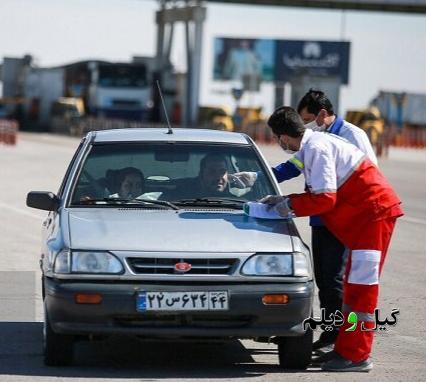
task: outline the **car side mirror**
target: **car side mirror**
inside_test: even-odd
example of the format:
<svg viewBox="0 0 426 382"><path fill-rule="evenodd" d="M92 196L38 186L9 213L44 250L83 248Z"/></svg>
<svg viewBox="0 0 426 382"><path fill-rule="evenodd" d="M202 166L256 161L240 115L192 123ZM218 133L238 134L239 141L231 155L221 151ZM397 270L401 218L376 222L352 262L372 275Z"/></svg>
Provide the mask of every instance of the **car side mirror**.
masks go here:
<svg viewBox="0 0 426 382"><path fill-rule="evenodd" d="M26 205L33 208L50 211L57 211L60 204L60 200L55 194L51 192L32 191L27 194Z"/></svg>

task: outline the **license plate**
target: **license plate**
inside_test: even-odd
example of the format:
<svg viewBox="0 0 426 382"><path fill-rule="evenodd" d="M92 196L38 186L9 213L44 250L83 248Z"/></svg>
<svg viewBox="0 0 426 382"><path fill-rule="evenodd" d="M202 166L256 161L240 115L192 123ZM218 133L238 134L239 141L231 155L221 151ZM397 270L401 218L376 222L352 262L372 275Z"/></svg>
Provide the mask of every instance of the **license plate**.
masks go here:
<svg viewBox="0 0 426 382"><path fill-rule="evenodd" d="M137 311L143 312L148 311L215 311L228 310L228 293L225 291L212 291L208 292L139 292L137 296Z"/></svg>

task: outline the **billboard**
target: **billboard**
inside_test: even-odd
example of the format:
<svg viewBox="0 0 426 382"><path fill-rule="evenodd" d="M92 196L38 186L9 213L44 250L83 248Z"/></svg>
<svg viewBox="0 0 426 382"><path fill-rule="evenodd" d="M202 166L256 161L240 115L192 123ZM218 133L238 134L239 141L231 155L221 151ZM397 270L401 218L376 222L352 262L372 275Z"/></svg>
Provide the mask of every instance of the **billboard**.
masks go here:
<svg viewBox="0 0 426 382"><path fill-rule="evenodd" d="M341 83L348 84L350 43L339 41L311 41L289 40L219 38L218 38L214 40L214 71L213 76L214 80L236 80L243 81L248 78L258 78L262 81L277 82L289 82L293 79L302 76L325 77L334 77L340 79Z"/></svg>
<svg viewBox="0 0 426 382"><path fill-rule="evenodd" d="M275 81L288 82L293 78L302 76L325 77L333 77L340 78L341 83L348 84L350 42L316 41L281 40L277 42L276 50Z"/></svg>
<svg viewBox="0 0 426 382"><path fill-rule="evenodd" d="M275 40L257 39L215 38L214 45L214 71L213 78L216 80L238 80L243 81L244 77L260 78L261 81L274 81L275 53Z"/></svg>
<svg viewBox="0 0 426 382"><path fill-rule="evenodd" d="M426 0L302 0L304 1L298 0L206 0L210 2L227 3L240 4L282 6L308 7L311 8L325 8L338 9L374 11L420 13L426 13Z"/></svg>

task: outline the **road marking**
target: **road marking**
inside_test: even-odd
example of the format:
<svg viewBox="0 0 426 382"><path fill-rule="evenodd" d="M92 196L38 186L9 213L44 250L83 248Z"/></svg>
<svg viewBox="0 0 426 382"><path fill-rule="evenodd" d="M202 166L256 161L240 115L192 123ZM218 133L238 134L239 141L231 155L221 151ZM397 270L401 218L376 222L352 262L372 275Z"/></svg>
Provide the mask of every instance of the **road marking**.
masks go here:
<svg viewBox="0 0 426 382"><path fill-rule="evenodd" d="M0 202L0 208L15 212L16 213L29 217L39 220L39 221L43 219L43 216L33 213L22 208L10 206L10 205Z"/></svg>
<svg viewBox="0 0 426 382"><path fill-rule="evenodd" d="M424 225L426 225L426 220L424 219L413 218L408 216L405 216L401 217L401 220L404 221L411 223L419 224Z"/></svg>

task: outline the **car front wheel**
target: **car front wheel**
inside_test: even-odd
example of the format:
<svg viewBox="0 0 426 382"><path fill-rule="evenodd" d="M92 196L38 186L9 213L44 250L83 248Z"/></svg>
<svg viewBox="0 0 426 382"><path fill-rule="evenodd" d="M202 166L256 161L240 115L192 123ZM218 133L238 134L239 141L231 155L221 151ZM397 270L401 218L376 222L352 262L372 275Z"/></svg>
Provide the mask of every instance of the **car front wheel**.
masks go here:
<svg viewBox="0 0 426 382"><path fill-rule="evenodd" d="M43 326L43 342L44 360L44 364L48 366L64 366L72 364L73 354L73 349L74 341L73 336L59 334L55 333L52 329L47 315L45 313L45 318Z"/></svg>
<svg viewBox="0 0 426 382"><path fill-rule="evenodd" d="M313 335L312 329L308 329L303 336L297 337L281 337L277 339L279 360L280 367L287 369L296 369L303 370L307 368L311 362Z"/></svg>

